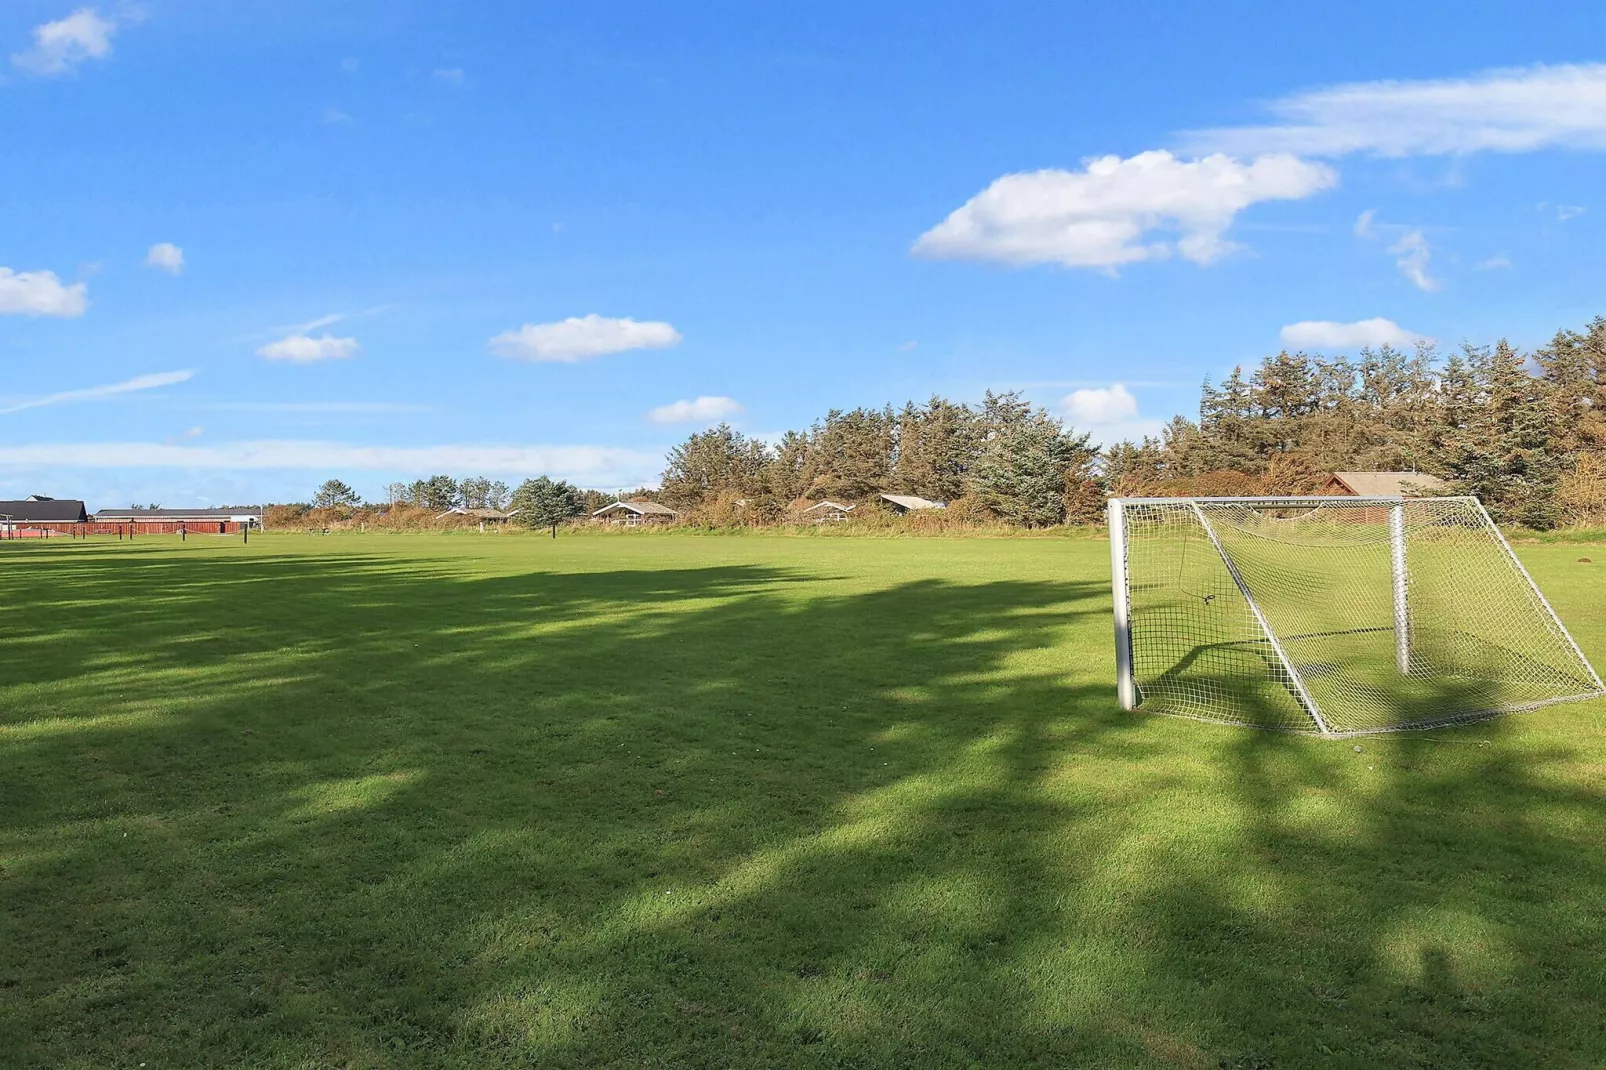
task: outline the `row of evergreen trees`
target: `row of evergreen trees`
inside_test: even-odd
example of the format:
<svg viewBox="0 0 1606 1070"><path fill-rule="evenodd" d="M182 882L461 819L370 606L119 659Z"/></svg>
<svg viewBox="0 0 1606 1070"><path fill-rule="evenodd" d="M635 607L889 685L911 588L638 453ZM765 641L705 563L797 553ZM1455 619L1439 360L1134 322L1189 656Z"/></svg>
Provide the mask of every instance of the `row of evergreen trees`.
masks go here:
<svg viewBox="0 0 1606 1070"><path fill-rule="evenodd" d="M1444 358L1429 344L1409 355L1387 347L1361 351L1357 358L1324 358L1284 352L1266 359L1246 377L1239 368L1218 386L1205 383L1198 422L1176 418L1159 437L1106 450L1100 473L1114 494L1298 493L1314 490L1324 473L1339 470L1399 470L1427 472L1446 479L1457 492L1476 494L1499 520L1537 528L1606 522L1606 318L1598 317L1582 331L1564 330L1530 355L1502 340L1493 346L1466 346Z"/></svg>
<svg viewBox="0 0 1606 1070"><path fill-rule="evenodd" d="M1080 433L1015 393L989 394L976 406L934 397L922 404L831 412L804 431L789 431L775 447L724 425L697 433L670 451L662 477L661 501L708 521L778 519L791 504L806 499L867 500L882 492L906 493L946 502L965 515L1031 526L1098 522L1104 496L1312 493L1331 471L1420 471L1443 477L1457 492L1477 494L1499 520L1542 529L1562 524L1606 524L1606 318L1597 318L1581 331L1564 330L1531 355L1503 341L1491 346L1465 346L1446 357L1427 344L1408 354L1387 346L1336 359L1281 351L1246 374L1240 367L1219 385L1204 383L1198 421L1177 417L1156 437L1098 450Z"/></svg>
<svg viewBox="0 0 1606 1070"><path fill-rule="evenodd" d="M987 394L979 406L965 405L934 396L924 404L909 403L902 408L833 410L805 431L788 431L775 447L724 425L694 434L670 451L661 480L661 501L707 521L738 514L749 522L777 519L794 503L804 499L868 500L883 492L911 494L947 503L966 515L991 517L1031 527L1092 520L1100 513L1103 491L1095 465L1098 453L1088 439L1016 393Z"/></svg>

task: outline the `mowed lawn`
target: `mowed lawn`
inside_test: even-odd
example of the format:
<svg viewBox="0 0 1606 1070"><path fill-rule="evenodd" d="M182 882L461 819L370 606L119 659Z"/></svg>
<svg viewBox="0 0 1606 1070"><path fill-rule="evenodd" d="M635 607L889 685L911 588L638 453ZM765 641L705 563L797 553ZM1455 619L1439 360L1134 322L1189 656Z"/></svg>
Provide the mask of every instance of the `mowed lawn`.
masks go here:
<svg viewBox="0 0 1606 1070"><path fill-rule="evenodd" d="M1606 1063L1606 703L1570 704L1455 730L1333 742L1119 712L1113 694L1106 542L1074 540L267 535L245 545L216 539L0 545L0 1065L55 1067L1595 1067ZM1521 553L1591 657L1606 662L1606 557L1548 544Z"/></svg>

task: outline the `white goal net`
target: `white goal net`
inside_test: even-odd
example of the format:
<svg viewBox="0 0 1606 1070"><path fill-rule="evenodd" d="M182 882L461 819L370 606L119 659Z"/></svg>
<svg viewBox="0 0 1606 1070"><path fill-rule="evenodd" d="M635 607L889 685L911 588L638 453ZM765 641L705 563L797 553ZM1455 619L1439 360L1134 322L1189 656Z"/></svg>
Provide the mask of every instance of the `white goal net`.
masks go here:
<svg viewBox="0 0 1606 1070"><path fill-rule="evenodd" d="M1440 725L1601 695L1606 688L1478 501L1471 497L1414 498L1276 498L1114 499L1109 504L1120 700L1123 707L1250 726L1343 736Z"/></svg>

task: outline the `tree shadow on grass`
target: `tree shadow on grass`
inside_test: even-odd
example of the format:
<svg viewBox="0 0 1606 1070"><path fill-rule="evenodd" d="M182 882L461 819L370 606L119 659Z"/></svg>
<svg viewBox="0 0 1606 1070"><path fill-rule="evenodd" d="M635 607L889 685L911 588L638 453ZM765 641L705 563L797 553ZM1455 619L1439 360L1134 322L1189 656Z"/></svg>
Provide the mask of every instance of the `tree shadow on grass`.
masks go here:
<svg viewBox="0 0 1606 1070"><path fill-rule="evenodd" d="M2 633L35 655L0 669L0 694L44 705L0 720L6 933L0 947L1 1043L39 1065L206 1062L269 1066L725 1065L922 1066L1496 1064L1536 1053L1586 1064L1590 1039L1562 1019L1589 1007L1590 940L1603 934L1582 914L1605 873L1578 848L1600 799L1563 775L1548 783L1535 763L1565 764L1568 754L1474 745L1496 726L1449 734L1455 748L1407 736L1375 745L1389 756L1383 776L1361 773L1351 746L1120 714L1101 672L1066 672L1077 644L1108 641L1104 582L918 581L844 594L805 571L756 567L471 576L458 563L373 556L186 560L149 556L34 556L38 569L1 578L9 595L55 600ZM1524 920L1538 894L1543 925Z"/></svg>

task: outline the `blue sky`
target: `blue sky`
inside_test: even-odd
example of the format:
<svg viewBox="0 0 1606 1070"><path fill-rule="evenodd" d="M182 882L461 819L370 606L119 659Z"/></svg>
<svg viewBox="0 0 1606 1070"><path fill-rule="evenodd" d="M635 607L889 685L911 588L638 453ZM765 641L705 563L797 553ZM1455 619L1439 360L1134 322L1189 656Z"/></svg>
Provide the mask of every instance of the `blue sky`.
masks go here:
<svg viewBox="0 0 1606 1070"><path fill-rule="evenodd" d="M0 140L7 162L0 250L0 495L85 496L93 506L301 500L332 475L377 498L387 482L441 472L515 479L544 472L609 490L655 478L665 447L720 417L761 436L804 425L829 408L1016 387L1108 440L1195 409L1199 383L1284 346L1349 353L1367 340L1540 343L1605 311L1606 5L1532 3L1479 12L1463 4L599 4L348 2L69 4L13 0L0 9Z"/></svg>

